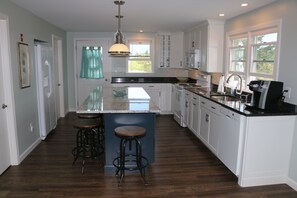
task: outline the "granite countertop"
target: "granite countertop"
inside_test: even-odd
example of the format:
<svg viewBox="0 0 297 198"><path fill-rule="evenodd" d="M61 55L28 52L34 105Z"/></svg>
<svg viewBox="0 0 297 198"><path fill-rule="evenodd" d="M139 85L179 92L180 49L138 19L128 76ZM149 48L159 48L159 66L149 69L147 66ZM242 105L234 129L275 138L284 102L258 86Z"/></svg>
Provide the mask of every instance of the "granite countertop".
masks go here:
<svg viewBox="0 0 297 198"><path fill-rule="evenodd" d="M77 113L159 113L160 109L151 101L150 97L143 88L139 87L127 87L123 88L105 87L99 86L92 91L88 97L83 103L82 105L77 108Z"/></svg>
<svg viewBox="0 0 297 198"><path fill-rule="evenodd" d="M197 88L193 88L189 87L190 88L184 88L187 90L208 99L221 105L233 111L243 115L246 116L282 116L297 115L297 106L292 104L286 103L285 102L280 105L276 106L271 109L267 110L263 110L258 108L250 107L249 108L248 103L243 102L239 100L232 101L224 100L212 97L210 96L217 94L217 93L210 91L206 89Z"/></svg>

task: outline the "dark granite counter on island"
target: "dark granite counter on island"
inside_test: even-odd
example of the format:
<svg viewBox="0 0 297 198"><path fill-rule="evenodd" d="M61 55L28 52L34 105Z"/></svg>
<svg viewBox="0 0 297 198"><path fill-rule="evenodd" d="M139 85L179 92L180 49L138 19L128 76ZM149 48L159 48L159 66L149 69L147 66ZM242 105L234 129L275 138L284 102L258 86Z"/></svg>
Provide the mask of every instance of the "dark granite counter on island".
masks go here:
<svg viewBox="0 0 297 198"><path fill-rule="evenodd" d="M89 96L77 110L77 113L84 114L96 114L100 113L103 114L104 123L105 145L105 161L104 168L105 172L110 173L115 169L112 163L114 158L118 157L119 151L119 138L116 137L114 133L114 129L119 126L132 125L141 126L146 128L146 137L141 138L141 142L143 150L143 155L148 159L149 163L153 163L155 160L155 115L161 110L151 101L150 97L143 88L137 87L120 88L102 87L98 87L92 91Z"/></svg>

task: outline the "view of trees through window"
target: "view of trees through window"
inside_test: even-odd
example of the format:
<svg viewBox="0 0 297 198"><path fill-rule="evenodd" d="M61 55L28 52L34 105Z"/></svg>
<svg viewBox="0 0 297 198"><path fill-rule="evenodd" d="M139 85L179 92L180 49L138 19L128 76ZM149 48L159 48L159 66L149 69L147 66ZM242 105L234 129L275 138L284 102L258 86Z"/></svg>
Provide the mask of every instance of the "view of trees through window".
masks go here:
<svg viewBox="0 0 297 198"><path fill-rule="evenodd" d="M131 73L151 73L152 71L152 64L150 52L150 43L144 42L137 42L133 43L130 43L130 51L131 53L129 57L128 64L128 72Z"/></svg>
<svg viewBox="0 0 297 198"><path fill-rule="evenodd" d="M275 63L277 55L277 33L275 28L273 28L269 31L267 28L265 32L247 32L240 35L232 36L229 37L230 41L229 52L229 60L230 60L227 74L236 73L242 76L244 82L243 87L245 87L252 80L275 80L275 73L276 65Z"/></svg>
<svg viewBox="0 0 297 198"><path fill-rule="evenodd" d="M263 74L273 75L274 63L277 37L277 33L270 33L272 34L268 34L255 36L255 43L256 43L253 48L253 59L252 72Z"/></svg>

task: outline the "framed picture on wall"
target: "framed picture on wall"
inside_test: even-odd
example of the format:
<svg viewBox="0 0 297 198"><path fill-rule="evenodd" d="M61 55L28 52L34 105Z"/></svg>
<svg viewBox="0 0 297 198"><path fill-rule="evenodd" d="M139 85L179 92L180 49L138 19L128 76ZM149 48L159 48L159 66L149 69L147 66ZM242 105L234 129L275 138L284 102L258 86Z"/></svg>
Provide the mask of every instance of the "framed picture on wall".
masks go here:
<svg viewBox="0 0 297 198"><path fill-rule="evenodd" d="M20 88L23 88L30 87L30 67L29 52L29 48L28 44L19 42L18 45L19 66L19 72Z"/></svg>

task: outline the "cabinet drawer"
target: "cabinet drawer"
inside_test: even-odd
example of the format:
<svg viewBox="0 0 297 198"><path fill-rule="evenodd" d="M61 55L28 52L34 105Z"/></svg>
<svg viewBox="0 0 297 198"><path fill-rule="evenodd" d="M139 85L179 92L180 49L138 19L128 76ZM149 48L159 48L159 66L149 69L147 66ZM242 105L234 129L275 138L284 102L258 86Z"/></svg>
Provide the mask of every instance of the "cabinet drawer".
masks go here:
<svg viewBox="0 0 297 198"><path fill-rule="evenodd" d="M193 94L192 97L192 101L196 103L198 103L199 97L199 95L195 94Z"/></svg>
<svg viewBox="0 0 297 198"><path fill-rule="evenodd" d="M219 113L220 111L220 105L205 98L201 97L200 100L200 106L203 107L204 107L209 110L215 113Z"/></svg>
<svg viewBox="0 0 297 198"><path fill-rule="evenodd" d="M220 108L220 113L221 113L226 116L236 120L240 120L240 114L236 113L233 111L223 107Z"/></svg>

